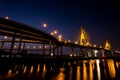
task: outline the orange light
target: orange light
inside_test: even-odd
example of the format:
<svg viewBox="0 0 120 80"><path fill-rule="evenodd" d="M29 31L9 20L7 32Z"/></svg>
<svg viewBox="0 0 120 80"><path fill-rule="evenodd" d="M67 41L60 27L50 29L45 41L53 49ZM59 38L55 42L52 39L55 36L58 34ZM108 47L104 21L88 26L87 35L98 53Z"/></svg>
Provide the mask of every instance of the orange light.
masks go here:
<svg viewBox="0 0 120 80"><path fill-rule="evenodd" d="M46 22L45 24L44 22L43 27L46 28L47 26Z"/></svg>

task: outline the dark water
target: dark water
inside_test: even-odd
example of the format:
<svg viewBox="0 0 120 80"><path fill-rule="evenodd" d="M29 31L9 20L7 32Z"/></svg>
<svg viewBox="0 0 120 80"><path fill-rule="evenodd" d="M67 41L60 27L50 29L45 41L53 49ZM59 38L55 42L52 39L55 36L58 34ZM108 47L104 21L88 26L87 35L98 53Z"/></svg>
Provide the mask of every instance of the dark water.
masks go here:
<svg viewBox="0 0 120 80"><path fill-rule="evenodd" d="M85 60L69 62L68 61L64 62L58 61L48 62L44 62L44 61L40 63L29 63L31 62L25 63L15 63L13 64L12 62L6 63L1 62L0 65L0 80L120 80L119 75L120 77L120 61L116 61L111 59L96 59L92 60Z"/></svg>

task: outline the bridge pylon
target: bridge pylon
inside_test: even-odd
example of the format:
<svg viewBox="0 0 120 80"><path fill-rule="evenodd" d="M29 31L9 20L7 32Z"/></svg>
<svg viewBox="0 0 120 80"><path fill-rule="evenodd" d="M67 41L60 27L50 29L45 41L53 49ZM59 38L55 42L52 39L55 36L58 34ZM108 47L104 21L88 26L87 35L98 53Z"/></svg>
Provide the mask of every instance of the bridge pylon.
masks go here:
<svg viewBox="0 0 120 80"><path fill-rule="evenodd" d="M105 48L103 49L107 50L111 50L111 45L109 41L107 40L106 39Z"/></svg>
<svg viewBox="0 0 120 80"><path fill-rule="evenodd" d="M90 38L86 31L81 27L80 28L80 45L89 45L90 43Z"/></svg>

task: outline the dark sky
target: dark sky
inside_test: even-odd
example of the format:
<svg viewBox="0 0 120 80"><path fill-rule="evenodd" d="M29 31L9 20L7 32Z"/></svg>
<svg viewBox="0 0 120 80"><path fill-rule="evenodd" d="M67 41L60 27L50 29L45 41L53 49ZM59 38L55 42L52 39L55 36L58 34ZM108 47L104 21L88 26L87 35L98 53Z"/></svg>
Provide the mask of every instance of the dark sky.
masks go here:
<svg viewBox="0 0 120 80"><path fill-rule="evenodd" d="M111 44L113 49L120 49L120 25L120 4L118 1L112 0L107 1L107 0L83 0L0 0L0 17L3 17L8 16L10 19L33 26L36 28L41 29L45 31L49 31L50 32L56 29L59 31L59 34L62 34L64 39L70 39L73 41L79 40L78 39L80 28L80 26L84 26L83 27L90 36L92 44L93 43L95 43L99 45L104 45L106 39L110 41ZM44 29L42 27L42 23L44 23L44 22L48 24L48 28Z"/></svg>

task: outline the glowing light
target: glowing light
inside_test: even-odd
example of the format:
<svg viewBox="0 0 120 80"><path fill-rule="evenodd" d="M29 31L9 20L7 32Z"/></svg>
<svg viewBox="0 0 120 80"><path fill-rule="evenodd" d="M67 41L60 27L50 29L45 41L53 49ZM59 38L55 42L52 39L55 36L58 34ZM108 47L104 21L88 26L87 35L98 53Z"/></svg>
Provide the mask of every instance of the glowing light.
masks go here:
<svg viewBox="0 0 120 80"><path fill-rule="evenodd" d="M71 57L72 57L72 54L68 55Z"/></svg>
<svg viewBox="0 0 120 80"><path fill-rule="evenodd" d="M96 47L96 44L94 44L93 47Z"/></svg>
<svg viewBox="0 0 120 80"><path fill-rule="evenodd" d="M77 71L76 75L77 73L76 77L77 79L75 80L80 80L80 66L77 66Z"/></svg>
<svg viewBox="0 0 120 80"><path fill-rule="evenodd" d="M102 48L102 46L99 47Z"/></svg>
<svg viewBox="0 0 120 80"><path fill-rule="evenodd" d="M75 40L75 44L78 44L77 40L76 42Z"/></svg>
<svg viewBox="0 0 120 80"><path fill-rule="evenodd" d="M86 45L89 46L90 44L91 43L87 42Z"/></svg>
<svg viewBox="0 0 120 80"><path fill-rule="evenodd" d="M94 49L94 53L97 53L99 51L95 50Z"/></svg>
<svg viewBox="0 0 120 80"><path fill-rule="evenodd" d="M90 60L90 62L89 67L90 65L89 70L90 78L88 79L93 80L93 71L94 67L93 69L94 61L95 60Z"/></svg>
<svg viewBox="0 0 120 80"><path fill-rule="evenodd" d="M89 36L85 30L81 27L80 30L81 34L80 32L80 45L83 45L88 43L86 42L90 43L90 39Z"/></svg>
<svg viewBox="0 0 120 80"><path fill-rule="evenodd" d="M51 56L53 56L53 53L51 53Z"/></svg>
<svg viewBox="0 0 120 80"><path fill-rule="evenodd" d="M106 50L110 50L111 48L111 46L108 40L106 40L105 47Z"/></svg>
<svg viewBox="0 0 120 80"><path fill-rule="evenodd" d="M59 41L62 41L62 35L59 35L58 38Z"/></svg>
<svg viewBox="0 0 120 80"><path fill-rule="evenodd" d="M16 38L17 41L20 39Z"/></svg>
<svg viewBox="0 0 120 80"><path fill-rule="evenodd" d="M31 66L30 73L32 73L33 72L33 68L35 67Z"/></svg>
<svg viewBox="0 0 120 80"><path fill-rule="evenodd" d="M57 34L58 33L56 29L54 32L54 34Z"/></svg>
<svg viewBox="0 0 120 80"><path fill-rule="evenodd" d="M84 62L83 65L83 80L88 80L87 77L87 68Z"/></svg>
<svg viewBox="0 0 120 80"><path fill-rule="evenodd" d="M37 46L33 46L34 50L36 47Z"/></svg>
<svg viewBox="0 0 120 80"><path fill-rule="evenodd" d="M15 48L17 48L16 44L14 47Z"/></svg>
<svg viewBox="0 0 120 80"><path fill-rule="evenodd" d="M4 35L4 39L7 39L9 37L5 36Z"/></svg>
<svg viewBox="0 0 120 80"><path fill-rule="evenodd" d="M23 72L24 73L26 73L27 69L27 66L25 66Z"/></svg>
<svg viewBox="0 0 120 80"><path fill-rule="evenodd" d="M44 64L43 67L42 77L44 78L46 74L46 64Z"/></svg>
<svg viewBox="0 0 120 80"><path fill-rule="evenodd" d="M45 24L44 22L43 27L46 28L47 26L46 22Z"/></svg>
<svg viewBox="0 0 120 80"><path fill-rule="evenodd" d="M43 71L46 71L46 64L44 64L43 69Z"/></svg>
<svg viewBox="0 0 120 80"><path fill-rule="evenodd" d="M16 71L15 74L18 74L19 72L20 71Z"/></svg>
<svg viewBox="0 0 120 80"><path fill-rule="evenodd" d="M76 54L73 55L76 57Z"/></svg>
<svg viewBox="0 0 120 80"><path fill-rule="evenodd" d="M7 17L6 15L5 19L9 19L8 15Z"/></svg>
<svg viewBox="0 0 120 80"><path fill-rule="evenodd" d="M76 64L76 61L74 61L74 64Z"/></svg>
<svg viewBox="0 0 120 80"><path fill-rule="evenodd" d="M42 48L40 45L39 48Z"/></svg>
<svg viewBox="0 0 120 80"><path fill-rule="evenodd" d="M95 58L97 55L98 51L96 50L94 50L94 52Z"/></svg>
<svg viewBox="0 0 120 80"><path fill-rule="evenodd" d="M72 75L73 77L72 72L73 74L72 70L73 70L71 66L70 68L69 75L69 80L72 80ZM80 80L80 79L79 78L79 80Z"/></svg>
<svg viewBox="0 0 120 80"><path fill-rule="evenodd" d="M8 72L8 74L11 74L12 72L11 68Z"/></svg>
<svg viewBox="0 0 120 80"><path fill-rule="evenodd" d="M114 62L113 60L108 60L108 67L110 75L111 78L115 78L115 74L116 72Z"/></svg>
<svg viewBox="0 0 120 80"><path fill-rule="evenodd" d="M40 64L38 64L37 71L38 73L40 70Z"/></svg>
<svg viewBox="0 0 120 80"><path fill-rule="evenodd" d="M68 40L69 43L72 41Z"/></svg>
<svg viewBox="0 0 120 80"><path fill-rule="evenodd" d="M66 43L67 43L66 39L65 42Z"/></svg>
<svg viewBox="0 0 120 80"><path fill-rule="evenodd" d="M56 78L58 78L55 80L65 80L65 74L62 72L60 72Z"/></svg>
<svg viewBox="0 0 120 80"><path fill-rule="evenodd" d="M100 69L100 64L99 66L100 61L98 60L96 60L97 70L98 79L96 80L101 80L101 75L100 72L101 74Z"/></svg>
<svg viewBox="0 0 120 80"><path fill-rule="evenodd" d="M51 31L51 35L54 35L53 31L52 33Z"/></svg>
<svg viewBox="0 0 120 80"><path fill-rule="evenodd" d="M44 47L47 48L47 46Z"/></svg>
<svg viewBox="0 0 120 80"><path fill-rule="evenodd" d="M68 62L69 67L70 66L70 62Z"/></svg>

